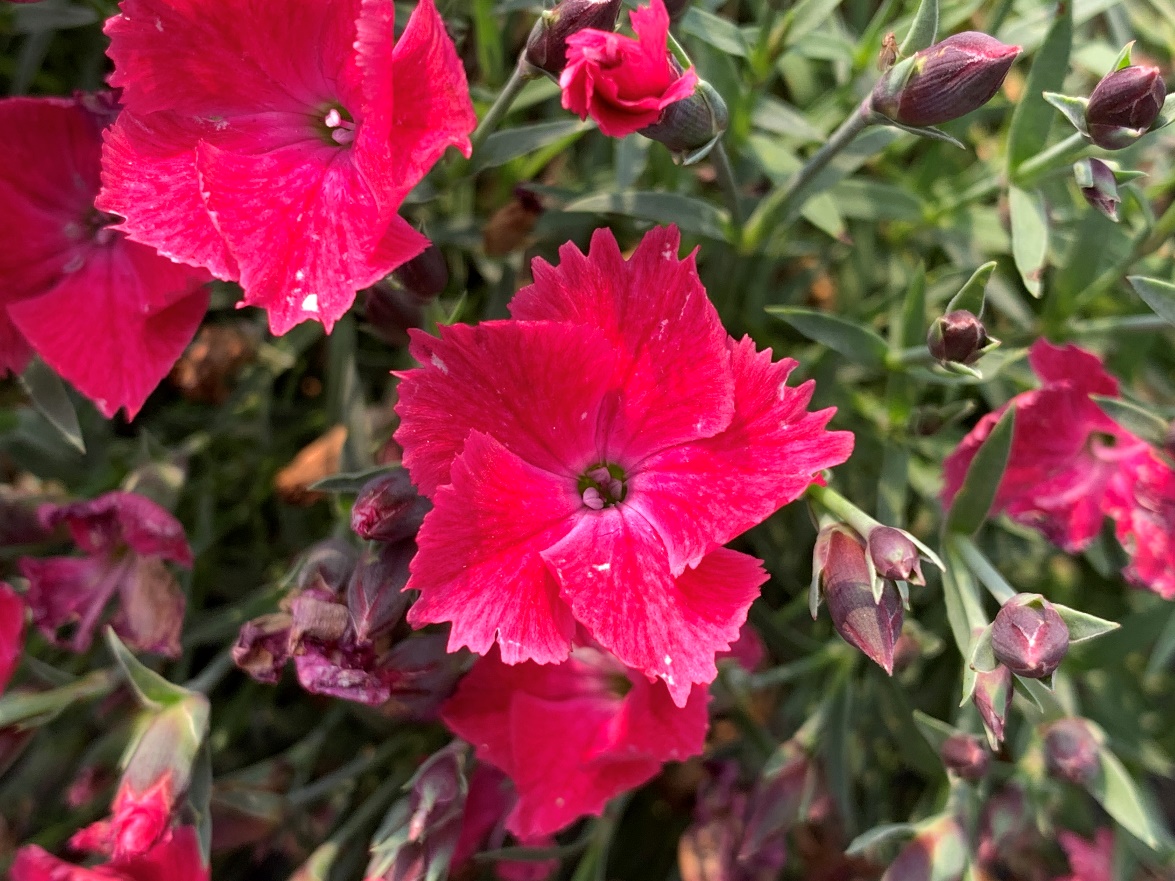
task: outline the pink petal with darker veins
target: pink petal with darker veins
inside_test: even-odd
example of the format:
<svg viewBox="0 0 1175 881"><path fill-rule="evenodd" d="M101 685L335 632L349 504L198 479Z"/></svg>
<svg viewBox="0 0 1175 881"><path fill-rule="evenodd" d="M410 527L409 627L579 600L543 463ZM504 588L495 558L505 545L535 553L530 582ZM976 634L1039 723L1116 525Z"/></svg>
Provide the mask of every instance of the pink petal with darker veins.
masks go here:
<svg viewBox="0 0 1175 881"><path fill-rule="evenodd" d="M1103 511L1113 522L1118 540L1131 559L1123 573L1128 581L1138 586L1147 588L1168 600L1175 599L1175 471L1146 445L1140 445L1130 452L1124 452L1117 469L1109 481L1103 502Z"/></svg>
<svg viewBox="0 0 1175 881"><path fill-rule="evenodd" d="M23 650L26 607L22 598L6 582L0 582L0 694L4 691L19 662Z"/></svg>
<svg viewBox="0 0 1175 881"><path fill-rule="evenodd" d="M753 341L746 338L730 345L735 382L734 390L735 414L728 428L712 437L687 441L646 458L630 477L627 504L653 524L666 545L673 573L694 565L711 550L726 543L803 494L824 469L843 463L852 451L853 437L849 432L828 432L825 427L835 410L806 411L814 386L809 382L794 388L784 384L796 361L771 362L771 350L757 352Z"/></svg>
<svg viewBox="0 0 1175 881"><path fill-rule="evenodd" d="M420 590L420 597L407 613L412 626L452 621L449 650L464 646L485 655L497 640L506 664L529 660L545 663L562 661L570 650L574 624L569 609L559 597L557 584L546 571L540 553L566 535L582 505L573 483L559 479L527 463L488 436L473 431L466 441L464 451L452 467L451 484L441 487L417 537L419 551L411 565L412 574L405 588Z"/></svg>

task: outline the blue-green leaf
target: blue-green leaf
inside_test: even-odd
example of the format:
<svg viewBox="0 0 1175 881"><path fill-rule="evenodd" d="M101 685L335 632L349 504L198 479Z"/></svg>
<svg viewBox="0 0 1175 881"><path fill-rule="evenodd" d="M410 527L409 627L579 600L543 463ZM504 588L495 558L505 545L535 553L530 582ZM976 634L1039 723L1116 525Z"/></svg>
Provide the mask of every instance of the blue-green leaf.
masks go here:
<svg viewBox="0 0 1175 881"><path fill-rule="evenodd" d="M1137 405L1119 398L1100 395L1091 395L1093 401L1113 420L1128 431L1155 446L1162 446L1167 441L1168 423L1157 415Z"/></svg>
<svg viewBox="0 0 1175 881"><path fill-rule="evenodd" d="M726 240L730 224L728 214L705 201L679 194L647 191L627 191L623 192L600 193L577 200L563 207L565 212L604 213L618 214L659 223L674 222L685 232L722 241Z"/></svg>
<svg viewBox="0 0 1175 881"><path fill-rule="evenodd" d="M1040 297L1043 290L1043 275L1048 249L1048 220L1043 195L1038 191L1027 191L1013 185L1009 190L1009 207L1013 256L1024 285L1034 297Z"/></svg>
<svg viewBox="0 0 1175 881"><path fill-rule="evenodd" d="M1014 432L1015 416L1015 406L1009 406L978 450L968 469L962 485L954 499L946 520L946 527L949 532L968 534L976 532L987 518L1007 464Z"/></svg>
<svg viewBox="0 0 1175 881"><path fill-rule="evenodd" d="M1053 118L1043 92L1058 92L1068 71L1073 29L1073 1L1061 0L1057 4L1054 20L1032 64L1022 96L1014 111L1008 138L1008 170L1010 179L1021 164L1041 152L1045 146Z"/></svg>
<svg viewBox="0 0 1175 881"><path fill-rule="evenodd" d="M20 377L20 381L35 407L71 446L80 453L85 454L85 446L76 412L62 381L54 372L39 359L33 359Z"/></svg>
<svg viewBox="0 0 1175 881"><path fill-rule="evenodd" d="M1127 279L1141 299L1158 315L1170 323L1175 324L1175 284L1163 280L1139 276L1128 276Z"/></svg>
<svg viewBox="0 0 1175 881"><path fill-rule="evenodd" d="M949 302L946 308L947 313L959 310L966 310L976 316L982 316L985 304L985 292L986 286L997 265L996 261L991 261L980 266L960 290Z"/></svg>
<svg viewBox="0 0 1175 881"><path fill-rule="evenodd" d="M478 150L473 161L473 169L478 170L499 166L511 160L560 141L583 133L594 127L594 123L572 119L541 123L508 129L492 134Z"/></svg>
<svg viewBox="0 0 1175 881"><path fill-rule="evenodd" d="M900 51L903 56L910 55L933 44L936 38L939 22L939 7L938 0L921 0L915 14L909 31L900 46Z"/></svg>
<svg viewBox="0 0 1175 881"><path fill-rule="evenodd" d="M878 367L884 364L888 348L884 340L877 334L853 322L835 315L797 307L772 306L765 309L768 313L785 321L809 339L822 344L855 362L871 367Z"/></svg>

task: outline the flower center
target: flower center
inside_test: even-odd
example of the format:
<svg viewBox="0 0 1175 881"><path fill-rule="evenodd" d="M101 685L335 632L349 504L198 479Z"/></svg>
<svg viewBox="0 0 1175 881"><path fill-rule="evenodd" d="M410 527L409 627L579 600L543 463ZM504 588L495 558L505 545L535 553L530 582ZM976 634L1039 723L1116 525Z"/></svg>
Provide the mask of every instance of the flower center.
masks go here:
<svg viewBox="0 0 1175 881"><path fill-rule="evenodd" d="M109 227L118 222L119 218L92 208L85 216L66 224L63 229L65 237L72 242L82 245L88 243L101 247L109 245L117 239L117 233ZM68 273L79 271L85 265L86 255L84 248L71 248L62 271Z"/></svg>
<svg viewBox="0 0 1175 881"><path fill-rule="evenodd" d="M589 468L579 479L577 488L585 505L593 510L600 510L620 503L626 495L625 473L620 467L609 463L600 463Z"/></svg>
<svg viewBox="0 0 1175 881"><path fill-rule="evenodd" d="M332 142L339 145L349 145L354 141L356 125L352 117L345 108L335 106L329 108L323 117L322 121L325 133Z"/></svg>

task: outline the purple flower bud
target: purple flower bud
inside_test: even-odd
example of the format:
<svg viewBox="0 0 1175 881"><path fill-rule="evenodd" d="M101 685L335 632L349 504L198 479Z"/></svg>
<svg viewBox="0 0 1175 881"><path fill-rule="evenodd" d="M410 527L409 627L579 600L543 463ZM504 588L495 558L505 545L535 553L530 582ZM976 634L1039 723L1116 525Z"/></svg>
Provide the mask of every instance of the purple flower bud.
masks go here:
<svg viewBox="0 0 1175 881"><path fill-rule="evenodd" d="M992 631L992 649L997 660L1018 675L1036 679L1045 678L1055 671L1067 653L1069 645L1068 628L1053 605L1039 596L1019 594L1003 605L994 621Z"/></svg>
<svg viewBox="0 0 1175 881"><path fill-rule="evenodd" d="M408 566L416 552L415 542L410 539L399 543L380 546L378 551L367 554L354 571L346 589L346 607L353 626L356 641L361 644L370 642L393 628L400 621L412 598L402 590L409 576Z"/></svg>
<svg viewBox="0 0 1175 881"><path fill-rule="evenodd" d="M981 671L976 673L976 685L973 697L973 701L980 714L991 741L998 743L1004 740L1006 718L1011 705L1012 695L1012 673L1007 667L1000 665L995 670L987 672Z"/></svg>
<svg viewBox="0 0 1175 881"><path fill-rule="evenodd" d="M422 303L428 303L441 293L447 287L449 276L448 267L443 254L437 245L431 243L424 251L394 270L393 276L404 288L409 293Z"/></svg>
<svg viewBox="0 0 1175 881"><path fill-rule="evenodd" d="M950 737L944 742L940 750L940 755L945 766L960 777L973 782L980 780L986 775L990 764L990 752L972 735L958 734Z"/></svg>
<svg viewBox="0 0 1175 881"><path fill-rule="evenodd" d="M400 287L383 282L379 282L367 291L364 303L364 317L377 336L387 344L394 347L405 347L409 340L407 333L408 329L421 327L424 317L421 300Z"/></svg>
<svg viewBox="0 0 1175 881"><path fill-rule="evenodd" d="M959 881L965 869L968 844L966 835L956 818L944 814L940 819L921 828L917 835L906 844L882 877L882 881Z"/></svg>
<svg viewBox="0 0 1175 881"><path fill-rule="evenodd" d="M1090 97L1086 110L1086 122L1092 142L1103 149L1121 149L1133 143L1157 121L1166 97L1166 89L1159 70L1154 67L1129 66L1108 74L1098 83Z"/></svg>
<svg viewBox="0 0 1175 881"><path fill-rule="evenodd" d="M967 310L956 310L939 318L931 325L927 338L927 346L932 356L941 363L971 364L978 359L989 341L985 328L980 319Z"/></svg>
<svg viewBox="0 0 1175 881"><path fill-rule="evenodd" d="M558 78L566 66L567 38L578 31L589 28L611 32L615 29L616 22L623 0L563 0L552 9L544 13L536 23L528 39L524 55L525 61L534 67Z"/></svg>
<svg viewBox="0 0 1175 881"><path fill-rule="evenodd" d="M689 6L690 0L665 0L665 5L670 18L671 22L675 22L683 17Z"/></svg>
<svg viewBox="0 0 1175 881"><path fill-rule="evenodd" d="M431 508L430 502L418 494L405 469L397 468L370 481L361 489L352 508L351 527L360 537L371 540L392 543L414 536L419 529L425 515Z"/></svg>
<svg viewBox="0 0 1175 881"><path fill-rule="evenodd" d="M895 644L901 632L903 613L900 597L891 583L885 585L880 602L875 602L863 543L845 527L835 526L826 533L827 555L821 572L825 598L835 629L849 643L859 649L892 675Z"/></svg>
<svg viewBox="0 0 1175 881"><path fill-rule="evenodd" d="M662 143L673 153L689 154L712 144L726 129L729 122L728 109L720 94L706 81L700 79L693 94L668 106L657 122L640 130L641 135Z"/></svg>
<svg viewBox="0 0 1175 881"><path fill-rule="evenodd" d="M1052 777L1083 786L1095 781L1100 771L1100 746L1098 736L1086 720L1079 718L1065 718L1051 724L1044 733L1044 748L1047 770Z"/></svg>
<svg viewBox="0 0 1175 881"><path fill-rule="evenodd" d="M893 67L879 80L872 93L871 106L873 110L900 124L915 127L931 126L961 117L987 103L999 88L1021 48L1003 44L987 34L964 31L916 53L909 59Z"/></svg>
<svg viewBox="0 0 1175 881"><path fill-rule="evenodd" d="M356 563L357 553L349 544L337 539L329 539L315 543L309 548L303 556L296 584L302 589L318 584L320 580L329 590L340 591L347 582Z"/></svg>
<svg viewBox="0 0 1175 881"><path fill-rule="evenodd" d="M867 538L867 548L877 572L882 578L906 581L921 585L925 583L920 567L920 552L907 533L903 530L888 526L878 526L870 531Z"/></svg>
<svg viewBox="0 0 1175 881"><path fill-rule="evenodd" d="M1107 164L1098 159L1087 159L1079 163L1078 182L1083 196L1090 205L1110 219L1116 222L1118 218L1118 209L1120 199L1114 173Z"/></svg>

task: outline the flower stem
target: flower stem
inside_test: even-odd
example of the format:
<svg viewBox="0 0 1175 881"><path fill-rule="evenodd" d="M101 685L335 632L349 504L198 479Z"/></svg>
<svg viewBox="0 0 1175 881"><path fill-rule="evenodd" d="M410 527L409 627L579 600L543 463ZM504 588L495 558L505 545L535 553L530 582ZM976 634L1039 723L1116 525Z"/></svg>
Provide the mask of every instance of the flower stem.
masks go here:
<svg viewBox="0 0 1175 881"><path fill-rule="evenodd" d="M728 205L732 223L736 232L741 228L742 220L738 187L731 163L722 141L718 140L711 153L711 160L715 170L718 181Z"/></svg>
<svg viewBox="0 0 1175 881"><path fill-rule="evenodd" d="M846 523L864 537L874 528L880 525L878 522L841 495L827 486L812 484L805 493L809 499L834 516Z"/></svg>
<svg viewBox="0 0 1175 881"><path fill-rule="evenodd" d="M802 206L806 200L805 190L822 170L862 132L872 121L869 99L865 99L842 124L793 176L785 187L777 188L758 205L746 225L742 239L743 253L749 253L759 246L776 220L787 217Z"/></svg>
<svg viewBox="0 0 1175 881"><path fill-rule="evenodd" d="M1090 148L1088 142L1078 131L1074 133L1046 150L1021 164L1013 175L1015 184L1022 187L1029 185L1042 176L1060 169L1071 164Z"/></svg>
<svg viewBox="0 0 1175 881"><path fill-rule="evenodd" d="M314 802L330 794L336 789L390 758L400 750L401 746L397 741L388 741L368 755L361 755L341 767L301 788L288 793L286 800L291 807L300 807Z"/></svg>
<svg viewBox="0 0 1175 881"><path fill-rule="evenodd" d="M30 721L46 715L54 715L76 701L106 697L119 683L122 678L114 668L97 670L74 682L48 691L32 693L13 692L0 699L0 728L6 728L17 723Z"/></svg>
<svg viewBox="0 0 1175 881"><path fill-rule="evenodd" d="M952 540L960 555L970 569L996 600L1002 604L1014 597L1016 592L977 547L972 539L967 536L955 535Z"/></svg>
<svg viewBox="0 0 1175 881"><path fill-rule="evenodd" d="M472 149L472 153L476 153L486 140L496 129L530 78L530 66L521 56L508 81L485 115L479 122L470 139Z"/></svg>

